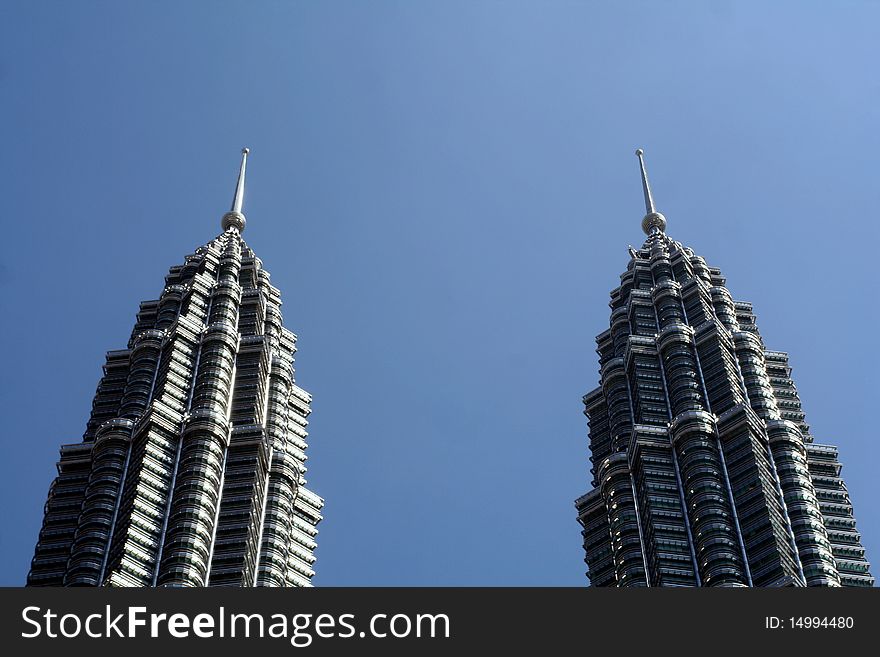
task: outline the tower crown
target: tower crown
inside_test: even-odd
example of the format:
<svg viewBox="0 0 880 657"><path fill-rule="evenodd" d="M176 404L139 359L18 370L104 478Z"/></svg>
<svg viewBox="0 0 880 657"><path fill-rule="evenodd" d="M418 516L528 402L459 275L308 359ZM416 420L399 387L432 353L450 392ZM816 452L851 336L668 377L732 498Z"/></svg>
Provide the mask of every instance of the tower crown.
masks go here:
<svg viewBox="0 0 880 657"><path fill-rule="evenodd" d="M271 284L269 272L241 235L245 222L242 210L248 149L244 149L231 209L222 217L223 232L168 269L159 298L141 302L127 348L109 351L82 442L64 446L44 510L44 520L27 580L29 586L193 587L212 586L311 586L317 531L324 500L306 488L306 438L311 395L297 385L293 368L297 337L283 324L281 291Z"/></svg>
<svg viewBox="0 0 880 657"><path fill-rule="evenodd" d="M647 212L641 225L648 236L640 250L629 248L629 261L610 297L611 316L606 329L596 337L600 384L583 398L589 425L591 491L576 500L591 586L684 587L873 586L835 447L814 443L792 377L787 354L765 348L751 303L734 300L720 269L664 233L667 222L654 206L641 148L637 150Z"/></svg>

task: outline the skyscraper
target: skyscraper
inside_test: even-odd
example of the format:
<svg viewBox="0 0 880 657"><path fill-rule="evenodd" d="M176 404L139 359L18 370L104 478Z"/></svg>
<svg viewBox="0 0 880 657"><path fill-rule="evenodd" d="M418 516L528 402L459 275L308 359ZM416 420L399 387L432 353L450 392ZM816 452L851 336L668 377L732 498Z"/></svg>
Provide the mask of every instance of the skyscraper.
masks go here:
<svg viewBox="0 0 880 657"><path fill-rule="evenodd" d="M306 432L311 396L294 383L293 366L296 336L282 325L280 290L271 285L269 274L241 236L246 223L242 211L248 150L244 148L232 208L221 218L222 233L169 270L160 299L142 302L126 350L109 351L82 442L62 446L57 477L51 485L42 526L27 582L29 586L310 586L317 528L323 500L305 487Z"/></svg>
<svg viewBox="0 0 880 657"><path fill-rule="evenodd" d="M642 153L638 150L647 213L641 225L648 237L640 249L629 248L630 262L618 288L611 292L610 328L597 337L601 385L583 398L589 426L593 489L575 501L592 586L873 586L835 446L814 443L792 378L787 353L767 350L758 331L751 303L733 301L720 270L665 234L666 218L655 210Z"/></svg>

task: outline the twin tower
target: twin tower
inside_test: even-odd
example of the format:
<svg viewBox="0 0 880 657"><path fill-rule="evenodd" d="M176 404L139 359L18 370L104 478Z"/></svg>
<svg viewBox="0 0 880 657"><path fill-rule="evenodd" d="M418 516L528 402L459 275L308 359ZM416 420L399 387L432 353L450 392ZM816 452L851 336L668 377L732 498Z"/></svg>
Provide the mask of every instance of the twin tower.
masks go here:
<svg viewBox="0 0 880 657"><path fill-rule="evenodd" d="M241 236L246 223L242 210L248 149L244 149L232 209L221 218L223 233L169 270L160 299L143 302L126 349L108 352L82 443L62 446L57 476L50 489L43 522L27 582L32 586L309 586L313 571L315 540L323 500L305 487L306 429L311 397L294 382L293 360L297 336L283 326L280 291L271 284L269 273Z"/></svg>
<svg viewBox="0 0 880 657"><path fill-rule="evenodd" d="M295 335L283 326L280 293L241 235L246 225L242 211L248 150L244 148L233 204L221 221L223 233L169 270L160 299L142 303L126 350L109 351L82 442L63 446L27 582L29 586L310 586L323 500L306 488L306 427L312 397L294 382ZM665 234L666 219L656 211L639 149L647 213L642 224L648 240L632 256L620 286L611 293L611 328L597 337L602 385L584 397L589 423L593 490L576 501L592 586L873 586L834 447L813 443L784 352L765 350L750 304L733 301L720 271Z"/></svg>

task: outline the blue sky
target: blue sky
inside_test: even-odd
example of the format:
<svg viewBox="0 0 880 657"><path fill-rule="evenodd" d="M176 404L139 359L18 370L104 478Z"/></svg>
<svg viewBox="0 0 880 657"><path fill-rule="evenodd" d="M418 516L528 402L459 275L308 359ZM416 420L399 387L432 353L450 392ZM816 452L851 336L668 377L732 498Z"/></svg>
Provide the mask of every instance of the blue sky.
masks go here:
<svg viewBox="0 0 880 657"><path fill-rule="evenodd" d="M588 489L586 423L579 398L598 383L594 337L609 325L608 295L627 263L627 244L640 244L643 203L634 148L644 147L658 209L669 219L668 233L722 268L734 298L753 301L767 347L788 352L816 441L837 444L869 558L880 564L880 511L877 506L877 274L877 157L880 98L876 34L880 4L805 2L424 2L4 2L0 8L0 71L4 256L0 264L0 338L5 346L0 387L4 450L0 470L0 585L24 583L60 444L80 441L106 350L125 347L139 301L159 296L167 269L214 236L231 199L241 146L250 146L245 235L283 292L285 324L299 335L296 381L313 394L309 484L327 500L318 548L317 585L585 585L584 566L573 500Z"/></svg>

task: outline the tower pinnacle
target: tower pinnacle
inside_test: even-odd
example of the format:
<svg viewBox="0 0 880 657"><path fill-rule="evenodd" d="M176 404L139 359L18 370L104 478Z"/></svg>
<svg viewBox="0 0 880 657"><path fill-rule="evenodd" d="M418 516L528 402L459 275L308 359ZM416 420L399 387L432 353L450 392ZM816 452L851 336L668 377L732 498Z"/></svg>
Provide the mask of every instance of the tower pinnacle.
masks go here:
<svg viewBox="0 0 880 657"><path fill-rule="evenodd" d="M786 352L766 350L750 303L733 299L722 272L685 245L664 235L666 221L654 206L641 148L637 150L647 211L641 226L649 236L640 250L629 247L629 260L610 296L610 321L596 339L600 370L599 385L583 397L589 427L591 490L576 500L590 582L594 587L873 587L873 583L835 447L816 443L805 420Z"/></svg>
<svg viewBox="0 0 880 657"><path fill-rule="evenodd" d="M656 228L660 232L664 232L666 227L666 219L662 214L656 211L648 180L647 174L644 161L644 151L640 148L635 151L640 163L641 176L645 200L646 210L646 214L642 221L642 229L646 234L651 235Z"/></svg>
<svg viewBox="0 0 880 657"><path fill-rule="evenodd" d="M221 227L225 231L231 227L236 228L239 232L243 231L246 224L246 220L242 212L245 184L245 179L247 159L249 152L249 148L242 148L242 156L236 188L230 211L225 214L221 221Z"/></svg>
<svg viewBox="0 0 880 657"><path fill-rule="evenodd" d="M297 336L283 325L281 291L270 283L269 271L239 233L246 223L242 212L247 152L244 148L231 209L222 217L223 232L168 269L160 297L142 302L127 347L109 351L82 442L63 446L54 484L50 485L43 521L27 581L28 586L127 587L311 587L316 540L324 500L305 487L305 452L311 395L297 384L293 367Z"/></svg>

